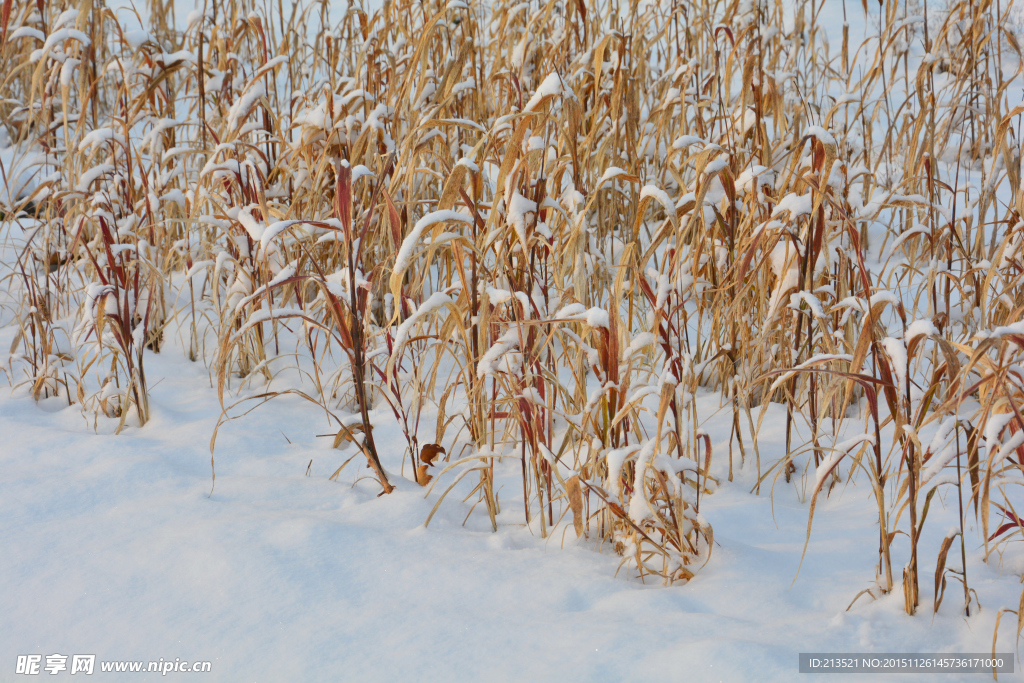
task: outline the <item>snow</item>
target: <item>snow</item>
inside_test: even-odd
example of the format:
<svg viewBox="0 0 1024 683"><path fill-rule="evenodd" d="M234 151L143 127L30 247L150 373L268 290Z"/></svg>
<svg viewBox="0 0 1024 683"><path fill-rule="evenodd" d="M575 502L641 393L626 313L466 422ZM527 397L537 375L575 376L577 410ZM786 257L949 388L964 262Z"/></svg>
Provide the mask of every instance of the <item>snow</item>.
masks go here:
<svg viewBox="0 0 1024 683"><path fill-rule="evenodd" d="M276 237L291 227L302 222L298 220L285 220L281 221L277 221L266 227L261 233L259 239L261 248L266 249L272 241Z"/></svg>
<svg viewBox="0 0 1024 683"><path fill-rule="evenodd" d="M489 300L492 305L497 305L509 301L512 297L512 293L508 290L495 288L487 285L486 290Z"/></svg>
<svg viewBox="0 0 1024 683"><path fill-rule="evenodd" d="M798 257L794 245L786 239L776 244L770 254L771 266L776 277L777 282L770 301L769 310L769 317L773 318L781 303L784 295L797 287L799 283Z"/></svg>
<svg viewBox="0 0 1024 683"><path fill-rule="evenodd" d="M957 452L956 448L951 446L946 448L939 452L933 454L922 471L920 486L925 486L939 475L946 466L956 458ZM954 475L953 481L956 480Z"/></svg>
<svg viewBox="0 0 1024 683"><path fill-rule="evenodd" d="M126 141L124 136L110 128L100 128L92 131L84 136L79 144L79 149L85 150L86 149L99 146L106 142L111 141L124 145Z"/></svg>
<svg viewBox="0 0 1024 683"><path fill-rule="evenodd" d="M634 444L621 448L615 449L609 452L606 457L606 461L608 474L605 487L614 499L619 496L621 491L621 480L620 476L623 464L641 448L638 444Z"/></svg>
<svg viewBox="0 0 1024 683"><path fill-rule="evenodd" d="M374 172L364 165L360 164L353 167L352 172L351 183L354 185L361 178L369 176L371 177L376 175Z"/></svg>
<svg viewBox="0 0 1024 683"><path fill-rule="evenodd" d="M901 396L905 393L907 386L908 359L907 354L907 349L903 341L892 337L885 337L882 341L882 346L891 361L893 371L897 384L897 388Z"/></svg>
<svg viewBox="0 0 1024 683"><path fill-rule="evenodd" d="M60 81L62 86L69 86L72 82L75 68L81 64L81 60L69 57L65 59L60 71Z"/></svg>
<svg viewBox="0 0 1024 683"><path fill-rule="evenodd" d="M532 111L538 108L545 98L562 95L573 96L571 91L565 85L561 77L556 73L551 73L545 79L525 106L524 111Z"/></svg>
<svg viewBox="0 0 1024 683"><path fill-rule="evenodd" d="M76 40L87 46L91 44L89 37L84 33L75 29L70 29L64 28L52 32L47 37L44 43L42 50L44 54L54 47L58 43L70 39Z"/></svg>
<svg viewBox="0 0 1024 683"><path fill-rule="evenodd" d="M79 10L75 9L69 9L62 12L54 22L51 28L56 29L60 28L74 22L80 14Z"/></svg>
<svg viewBox="0 0 1024 683"><path fill-rule="evenodd" d="M562 320L578 320L585 321L588 326L596 328L610 328L610 320L609 313L604 309L600 307L585 308L582 304L574 303L566 306L558 310L552 318Z"/></svg>
<svg viewBox="0 0 1024 683"><path fill-rule="evenodd" d="M735 186L738 191L742 193L750 192L755 189L755 181L758 190L766 186L770 189L774 189L776 177L776 172L762 165L754 165L741 173L737 178L735 182Z"/></svg>
<svg viewBox="0 0 1024 683"><path fill-rule="evenodd" d="M635 336L624 353L628 356L629 355L644 348L655 344L657 341L656 337L652 334L648 332L644 332Z"/></svg>
<svg viewBox="0 0 1024 683"><path fill-rule="evenodd" d="M999 338L1010 335L1020 335L1024 334L1024 321L1020 321L1008 325L995 328L990 335L991 338Z"/></svg>
<svg viewBox="0 0 1024 683"><path fill-rule="evenodd" d="M277 319L289 317L299 317L306 315L306 311L298 307L285 307L281 308L263 308L258 310L248 317L245 323L239 328L238 332L234 335L233 340L239 339L243 332L259 324Z"/></svg>
<svg viewBox="0 0 1024 683"><path fill-rule="evenodd" d="M908 325L904 336L905 340L908 344L913 340L919 337L924 336L929 337L934 336L938 336L938 331L933 322L927 319L919 319Z"/></svg>
<svg viewBox="0 0 1024 683"><path fill-rule="evenodd" d="M232 104L227 117L229 128L234 129L238 127L241 122L260 99L267 94L263 85L260 81L255 81L250 84L248 89Z"/></svg>
<svg viewBox="0 0 1024 683"><path fill-rule="evenodd" d="M530 219L527 217L531 214L535 215L537 210L537 205L535 201L529 199L517 191L512 193L512 197L508 203L506 219L509 225L515 229L516 233L524 247L527 248L527 240L526 229Z"/></svg>
<svg viewBox="0 0 1024 683"><path fill-rule="evenodd" d="M163 53L157 57L157 61L162 62L165 67L168 68L179 62L186 61L197 63L197 58L193 53L187 50L180 50L173 53ZM251 101L252 102L265 94L265 91L258 94L252 91L249 92L253 92ZM247 111L251 107L251 103L247 103L243 105ZM247 94L241 99L245 99L250 96Z"/></svg>
<svg viewBox="0 0 1024 683"><path fill-rule="evenodd" d="M822 318L826 315L819 299L812 293L806 291L803 291L791 294L789 307L799 311L801 302L805 302L815 317Z"/></svg>
<svg viewBox="0 0 1024 683"><path fill-rule="evenodd" d="M809 127L806 132L807 137L813 137L825 145L837 146L837 142L832 134L820 126L815 125Z"/></svg>
<svg viewBox="0 0 1024 683"><path fill-rule="evenodd" d="M755 112L748 108L741 113L737 111L733 116L735 129L742 134L744 134L756 125L757 117Z"/></svg>
<svg viewBox="0 0 1024 683"><path fill-rule="evenodd" d="M772 216L775 217L786 211L790 211L790 220L794 220L800 216L812 213L813 203L812 192L807 193L802 195L794 193L789 193L778 202L773 211Z"/></svg>
<svg viewBox="0 0 1024 683"><path fill-rule="evenodd" d="M586 321L589 326L597 328L610 328L610 321L608 311L598 307L593 307L587 311Z"/></svg>
<svg viewBox="0 0 1024 683"><path fill-rule="evenodd" d="M672 148L678 150L685 149L696 144L707 145L706 141L699 137L691 135L684 135L677 138L673 143Z"/></svg>
<svg viewBox="0 0 1024 683"><path fill-rule="evenodd" d="M578 303L574 303L565 306L557 311L553 317L555 319L574 319L586 314L587 308L582 304Z"/></svg>
<svg viewBox="0 0 1024 683"><path fill-rule="evenodd" d="M32 28L33 27L22 26L10 33L9 40L13 40L25 37L31 37L45 42L46 37L44 33L38 29Z"/></svg>
<svg viewBox="0 0 1024 683"><path fill-rule="evenodd" d="M832 472L838 463L849 453L862 444L875 444L875 438L873 434L863 434L850 439L846 440L836 444L830 454L823 459L816 469L816 479L814 487L816 489L820 488L826 479Z"/></svg>
<svg viewBox="0 0 1024 683"><path fill-rule="evenodd" d="M257 242L261 242L266 227L252 215L252 209L259 209L258 205L248 206L242 208L237 215L237 219L249 234L252 239Z"/></svg>
<svg viewBox="0 0 1024 683"><path fill-rule="evenodd" d="M98 432L58 399L37 404L21 395L0 395L0 427L6 438L0 453L0 529L9 552L0 554L0 576L19 589L0 592L0 658L11 667L18 653L95 653L99 659L187 658L214 662L209 681L268 680L372 680L402 678L581 680L672 679L681 674L691 681L794 681L799 651L990 651L995 607L962 619L948 596L937 617L906 618L900 593L845 609L872 571L871 543L877 544L869 491L819 501L814 538L796 586L790 589L806 525L806 506L789 493L777 494L772 515L767 497L750 496L748 482L722 486L704 515L714 527L716 546L708 566L690 584L664 588L615 575L619 557L573 540L547 542L521 524L502 525L496 533L474 516L462 527L463 507L442 505L428 529L422 523L436 499L397 474L399 434L374 434L398 487L393 495L377 498L377 486L327 479L344 457L311 436L324 430L322 415L286 398L247 421L222 428L216 453L217 483L211 497L209 439L220 408L204 367L170 350L147 358L154 418L146 428L117 435L102 420ZM983 605L1015 604L1015 580L998 580L998 570L978 563L972 580ZM926 525L923 546L937 547L950 521ZM727 418L711 429L715 439L727 436ZM780 427L767 425L762 438L780 438ZM935 561L922 555L924 576ZM973 562L977 536L969 531ZM922 582L923 602L932 597Z"/></svg>
<svg viewBox="0 0 1024 683"><path fill-rule="evenodd" d="M1002 445L1000 449L993 458L991 467L994 469L1001 465L1006 458L1018 448L1024 444L1024 430L1020 430L1010 436L1006 443Z"/></svg>
<svg viewBox="0 0 1024 683"><path fill-rule="evenodd" d="M470 224L473 220L472 216L452 210L440 210L428 214L419 219L409 233L404 239L396 257L393 277L401 277L409 267L414 252L424 230L428 227L444 221L458 221Z"/></svg>
<svg viewBox="0 0 1024 683"><path fill-rule="evenodd" d="M521 331L519 327L513 326L491 346L478 363L477 376L481 379L498 371L497 362L509 351L514 348L518 347Z"/></svg>
<svg viewBox="0 0 1024 683"><path fill-rule="evenodd" d="M114 165L105 163L99 164L84 172L79 177L79 181L76 186L76 190L82 192L88 192L90 184L105 174L114 171Z"/></svg>
<svg viewBox="0 0 1024 683"><path fill-rule="evenodd" d="M611 166L606 169L595 185L595 190L601 187L606 182L623 175L628 175L628 172L619 167Z"/></svg>
<svg viewBox="0 0 1024 683"><path fill-rule="evenodd" d="M637 452L635 461L634 472L633 491L643 490L646 472L658 444L657 440L652 439L645 442ZM628 515L635 524L641 524L645 519L654 514L646 498L639 495L630 496Z"/></svg>
<svg viewBox="0 0 1024 683"><path fill-rule="evenodd" d="M124 37L132 48L133 49L137 50L147 42L151 41L152 39L151 35L147 31L140 29L132 29L124 32Z"/></svg>
<svg viewBox="0 0 1024 683"><path fill-rule="evenodd" d="M438 292L429 297L422 305L418 307L414 314L402 322L397 331L394 338L394 350L391 357L396 358L407 341L413 327L421 320L435 310L448 304L452 304L452 299L446 294L442 292Z"/></svg>
<svg viewBox="0 0 1024 683"><path fill-rule="evenodd" d="M675 205L671 200L668 194L662 189L652 184L648 184L643 187L640 194L640 199L650 197L657 201L665 210L669 216L675 215L676 211Z"/></svg>
<svg viewBox="0 0 1024 683"><path fill-rule="evenodd" d="M3 170L4 177L0 178L0 206L14 204L19 200L25 198L35 189L38 180L36 165L38 161L36 155L26 155L22 153L15 147L0 146L0 166ZM4 136L0 133L0 143Z"/></svg>

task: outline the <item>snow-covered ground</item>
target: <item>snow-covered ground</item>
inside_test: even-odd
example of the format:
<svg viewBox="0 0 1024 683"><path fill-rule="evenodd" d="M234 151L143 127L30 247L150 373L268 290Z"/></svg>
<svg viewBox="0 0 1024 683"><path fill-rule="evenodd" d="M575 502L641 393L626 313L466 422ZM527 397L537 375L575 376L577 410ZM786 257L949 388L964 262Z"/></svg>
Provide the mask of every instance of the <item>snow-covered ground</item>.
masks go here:
<svg viewBox="0 0 1024 683"><path fill-rule="evenodd" d="M767 482L755 496L756 471L750 460L727 482L730 419L715 393L698 397L698 412L715 448L712 472L722 483L701 512L715 532L711 559L692 581L667 587L625 571L612 548L579 539L564 519L547 539L523 523L522 497L505 490L498 532L492 532L486 514L449 495L426 528L424 524L444 488L423 489L402 466L403 438L386 406L377 410L375 439L396 492L385 497L357 456L334 481L329 478L354 452L334 450L323 433L337 431L314 406L285 395L219 428L215 456L216 482L211 479L210 441L222 409L207 366L189 360L173 327L160 354L145 355L152 420L114 435L118 421L94 416L58 397L34 402L25 387L0 392L0 658L0 681L34 679L14 673L18 655L93 654L98 662L90 680L327 681L350 680L571 680L789 681L821 678L797 672L799 652L991 653L998 611L1019 606L1024 552L1015 547L986 564L973 514L967 514L968 581L983 608L964 618L961 585L950 579L940 611L932 616L933 580L939 545L958 517L955 488L934 498L921 542L921 608L914 618L905 614L901 589L878 600L857 594L873 585L879 522L867 482L840 484L818 501L810 543L801 566L809 506L797 485ZM157 661L211 661L210 673L102 673L99 662ZM785 409L773 405L758 436L762 464L772 464L785 454ZM1016 651L1016 614L1006 613L998 631L999 652ZM15 330L0 317L0 348L10 349ZM864 30L860 5L850 4L852 35ZM907 554L908 539L898 534L893 545L897 566ZM907 680L908 676L846 675L841 680ZM987 679L986 674L949 675L943 681ZM826 21L838 24L838 3L830 1ZM499 464L514 482L519 460ZM67 671L54 676L42 671L39 679L78 680ZM1015 658L1016 674L1000 674L1000 680L1024 680ZM960 568L958 542L948 564Z"/></svg>
<svg viewBox="0 0 1024 683"><path fill-rule="evenodd" d="M437 498L399 474L400 433L377 437L397 492L379 499L374 481L351 482L365 471L354 460L336 481L327 480L347 455L314 436L326 426L316 411L286 396L221 429L216 450L216 485L211 496L209 440L221 409L203 364L188 362L180 348L170 343L161 354L148 356L152 422L114 437L115 421L102 419L96 427L59 398L34 403L20 391L0 397L0 534L6 551L0 554L0 680L12 680L18 654L94 654L101 661L177 659L213 662L203 680L247 681L414 680L599 680L796 681L798 652L990 652L996 611L1017 601L1016 566L976 571L969 579L985 609L965 620L958 614L962 599L953 583L937 616L932 619L930 581L941 536L955 519L955 497L932 511L922 544L922 610L916 618L905 615L900 591L875 602L864 596L847 612L852 597L871 584L878 525L866 487L838 490L820 503L807 556L794 584L807 522L807 505L797 501L794 486L779 486L774 497L750 495L750 469L715 493L706 513L717 541L709 564L687 585L646 585L617 571L618 556L576 540L564 524L546 541L520 523L522 510L509 502L497 534L478 511L462 526L468 507L448 498L427 529L422 525ZM762 458L779 457L784 432L770 415L761 434ZM1016 620L1007 614L1000 630L1000 651L1011 649ZM97 679L153 680L156 674L102 674ZM727 435L728 423L712 418L704 427L714 436ZM978 556L978 537L972 535L969 552ZM986 567L977 556L968 567ZM880 678L848 674L850 680Z"/></svg>

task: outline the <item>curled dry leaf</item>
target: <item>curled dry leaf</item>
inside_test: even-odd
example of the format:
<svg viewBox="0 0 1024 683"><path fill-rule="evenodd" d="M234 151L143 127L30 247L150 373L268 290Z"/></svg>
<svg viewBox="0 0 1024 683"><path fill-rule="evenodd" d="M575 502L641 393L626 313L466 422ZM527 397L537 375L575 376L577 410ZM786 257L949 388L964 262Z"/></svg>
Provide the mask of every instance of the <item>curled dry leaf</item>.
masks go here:
<svg viewBox="0 0 1024 683"><path fill-rule="evenodd" d="M572 477L566 481L566 493L568 494L569 504L573 514L573 522L575 531L578 538L584 537L584 519L581 487L578 475Z"/></svg>
<svg viewBox="0 0 1024 683"><path fill-rule="evenodd" d="M434 460L440 455L446 454L445 448L437 444L427 444L422 447L420 455L420 460L427 465L431 466L434 465Z"/></svg>
<svg viewBox="0 0 1024 683"><path fill-rule="evenodd" d="M336 435L333 446L336 449L341 447L345 443L357 443L356 434L363 434L365 430L362 424L356 424L349 426L342 425Z"/></svg>

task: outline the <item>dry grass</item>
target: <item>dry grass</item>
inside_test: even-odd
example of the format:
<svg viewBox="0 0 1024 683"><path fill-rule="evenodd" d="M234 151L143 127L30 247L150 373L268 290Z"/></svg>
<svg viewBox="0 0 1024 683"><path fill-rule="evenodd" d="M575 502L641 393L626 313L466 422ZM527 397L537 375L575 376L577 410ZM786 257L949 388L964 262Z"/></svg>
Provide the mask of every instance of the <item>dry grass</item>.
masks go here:
<svg viewBox="0 0 1024 683"><path fill-rule="evenodd" d="M1024 534L1017 510L1024 481L1021 252L1024 230L1019 150L1020 47L1007 19L1013 8L997 2L884 3L862 42L847 29L830 51L819 21L825 6L804 3L795 14L780 3L492 3L388 1L381 10L213 2L183 21L155 2L143 33L123 30L121 15L88 0L44 5L4 0L0 118L19 155L38 155L37 186L3 208L3 238L18 251L4 278L20 330L5 370L12 384L79 403L87 413L144 425L148 414L144 359L174 332L193 361L207 363L229 419L250 402L301 394L337 424L336 447L355 442L386 493L393 487L378 459L370 413L391 412L406 438L407 479L448 495L460 483L497 529L496 467L518 467L526 522L546 536L570 515L575 533L607 540L635 571L670 581L690 579L711 553L713 532L700 512L719 483L711 473L712 457L756 472L757 482L807 484L811 523L818 497L846 477L874 488L879 524L877 595L902 587L909 614L921 603L918 553L937 553L934 610L950 576L963 584L964 610L974 610L962 537L964 516L976 514L993 555ZM938 548L918 547L933 495L949 492L959 501L962 527ZM785 457L762 462L757 434L771 402L787 406ZM732 434L713 454L698 396L715 395L732 419Z"/></svg>

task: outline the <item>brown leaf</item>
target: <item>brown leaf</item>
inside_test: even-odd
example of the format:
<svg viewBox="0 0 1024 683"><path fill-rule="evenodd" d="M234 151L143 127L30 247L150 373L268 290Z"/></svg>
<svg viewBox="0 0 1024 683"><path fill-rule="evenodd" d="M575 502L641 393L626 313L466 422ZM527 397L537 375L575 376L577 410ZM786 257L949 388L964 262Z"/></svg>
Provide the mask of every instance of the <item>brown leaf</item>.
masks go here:
<svg viewBox="0 0 1024 683"><path fill-rule="evenodd" d="M576 534L578 538L582 538L584 534L584 521L581 486L579 480L579 476L574 476L566 481L566 490L573 515L573 522Z"/></svg>
<svg viewBox="0 0 1024 683"><path fill-rule="evenodd" d="M454 205L459 196L459 192L466 172L466 167L463 165L455 165L443 188L441 197L438 203L438 210L442 210L451 209Z"/></svg>
<svg viewBox="0 0 1024 683"><path fill-rule="evenodd" d="M958 534L946 537L941 545L938 557L935 575L935 594L933 612L937 612L941 604L946 586L945 571L945 566L948 552L954 540Z"/></svg>
<svg viewBox="0 0 1024 683"><path fill-rule="evenodd" d="M364 428L363 424L358 423L347 427L342 425L336 435L333 447L338 449L344 442L356 443L355 433L363 434Z"/></svg>
<svg viewBox="0 0 1024 683"><path fill-rule="evenodd" d="M381 190L387 204L388 210L388 219L391 230L392 239L395 251L399 249L403 241L402 234L402 219L393 200L387 190L382 185Z"/></svg>
<svg viewBox="0 0 1024 683"><path fill-rule="evenodd" d="M419 465L417 469L417 482L422 486L427 486L432 479L432 475L427 474L427 465Z"/></svg>
<svg viewBox="0 0 1024 683"><path fill-rule="evenodd" d="M336 172L337 176L336 199L336 215L341 221L344 228L346 239L351 239L352 203L352 185L351 181L352 177L351 170L347 163L337 166Z"/></svg>
<svg viewBox="0 0 1024 683"><path fill-rule="evenodd" d="M427 444L422 447L420 455L420 460L428 466L432 466L434 463L433 461L440 455L444 455L446 452L444 448L437 444Z"/></svg>

